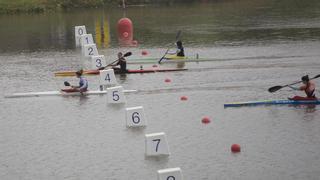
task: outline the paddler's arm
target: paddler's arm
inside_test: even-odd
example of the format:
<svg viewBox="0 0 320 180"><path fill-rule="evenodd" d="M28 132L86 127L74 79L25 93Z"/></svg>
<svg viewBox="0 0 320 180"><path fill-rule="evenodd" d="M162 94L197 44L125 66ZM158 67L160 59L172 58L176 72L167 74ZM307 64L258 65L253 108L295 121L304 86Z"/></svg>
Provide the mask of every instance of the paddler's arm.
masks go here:
<svg viewBox="0 0 320 180"><path fill-rule="evenodd" d="M289 87L294 90L300 90L300 88L294 87L289 85L288 87Z"/></svg>

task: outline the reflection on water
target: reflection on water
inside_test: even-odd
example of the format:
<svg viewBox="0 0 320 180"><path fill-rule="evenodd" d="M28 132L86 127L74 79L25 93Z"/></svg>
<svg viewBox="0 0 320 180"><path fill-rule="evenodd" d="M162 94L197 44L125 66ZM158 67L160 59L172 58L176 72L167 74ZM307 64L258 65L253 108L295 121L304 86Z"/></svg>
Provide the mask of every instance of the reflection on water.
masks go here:
<svg viewBox="0 0 320 180"><path fill-rule="evenodd" d="M95 43L96 43L98 48L107 48L109 47L110 39L110 25L108 19L107 21L107 17L102 16L100 21L96 19L95 22Z"/></svg>
<svg viewBox="0 0 320 180"><path fill-rule="evenodd" d="M120 82L121 84L125 82L127 77L127 74L121 74L119 75L120 77Z"/></svg>
<svg viewBox="0 0 320 180"><path fill-rule="evenodd" d="M229 46L250 45L289 41L319 40L320 34L320 11L318 10L320 6L320 1L315 0L303 1L296 3L292 3L287 0L246 0L244 1L223 1L221 2L189 4L166 6L146 6L130 7L127 9L126 16L131 19L135 27L134 36L140 43L140 47L144 47L165 46L168 42L172 42L178 29L183 30L182 38L187 46ZM0 44L0 50L7 52L18 51L59 50L74 49L74 26L79 25L86 25L88 33L92 33L99 48L118 47L116 27L118 20L123 17L122 9L112 8L104 8L106 9L81 10L33 15L4 15L0 16L0 23L4 25L0 29L0 37L3 43Z"/></svg>

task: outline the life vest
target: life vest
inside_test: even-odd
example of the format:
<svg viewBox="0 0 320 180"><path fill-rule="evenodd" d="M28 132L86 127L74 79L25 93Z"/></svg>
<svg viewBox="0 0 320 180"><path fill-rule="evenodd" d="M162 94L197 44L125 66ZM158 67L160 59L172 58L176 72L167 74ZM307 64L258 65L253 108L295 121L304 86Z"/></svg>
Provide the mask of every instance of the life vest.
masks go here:
<svg viewBox="0 0 320 180"><path fill-rule="evenodd" d="M310 87L310 83L308 82L306 86L305 90L304 90L307 96L307 97L311 98L315 98L315 89L311 90L313 91L308 91L309 87Z"/></svg>

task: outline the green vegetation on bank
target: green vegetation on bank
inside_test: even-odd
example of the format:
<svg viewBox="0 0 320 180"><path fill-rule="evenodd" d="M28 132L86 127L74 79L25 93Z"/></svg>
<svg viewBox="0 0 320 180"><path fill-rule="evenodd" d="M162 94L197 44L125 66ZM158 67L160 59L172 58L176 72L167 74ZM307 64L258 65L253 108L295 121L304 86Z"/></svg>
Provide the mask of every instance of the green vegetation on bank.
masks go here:
<svg viewBox="0 0 320 180"><path fill-rule="evenodd" d="M50 11L54 11L59 10L76 8L91 7L113 6L122 5L122 0L0 0L0 14L26 13L40 13ZM200 0L125 0L126 4L133 5L149 3L154 4L161 3L170 4L176 2L195 2ZM218 1L216 0L210 0L213 1ZM211 1L207 0L205 1Z"/></svg>
<svg viewBox="0 0 320 180"><path fill-rule="evenodd" d="M116 4L120 2L117 0L0 0L0 13L3 14L7 14L24 12L33 13L39 13L47 11L62 9L78 8L83 7L99 7L105 5L112 4Z"/></svg>

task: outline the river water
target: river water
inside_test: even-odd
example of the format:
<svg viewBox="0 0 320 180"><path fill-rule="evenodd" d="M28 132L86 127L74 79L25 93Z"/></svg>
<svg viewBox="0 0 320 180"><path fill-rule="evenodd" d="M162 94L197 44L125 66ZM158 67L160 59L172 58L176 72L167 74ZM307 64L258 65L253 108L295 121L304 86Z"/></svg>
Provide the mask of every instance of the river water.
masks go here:
<svg viewBox="0 0 320 180"><path fill-rule="evenodd" d="M86 25L88 33L92 33L98 46L99 53L104 54L109 61L115 60L117 51L130 51L134 53L128 60L142 57L142 50L148 51L147 57L160 58L169 46L174 50L173 44L178 30L182 30L181 39L183 40L187 56L192 57L198 53L200 57L220 59L206 62L178 64L162 64L162 68L184 66L189 71L145 74L130 74L124 77L116 76L118 83L126 89L138 89L137 93L126 94L127 103L119 106L107 104L106 96L70 97L58 97L0 98L0 179L74 179L146 180L157 179L157 169L180 167L185 180L240 179L279 179L283 180L302 179L317 180L320 176L320 114L319 107L293 106L264 106L233 108L224 108L223 104L228 102L273 99L282 99L303 93L284 88L274 93L268 93L267 88L277 85L283 85L300 80L301 76L307 74L311 77L319 74L320 60L320 2L315 0L301 2L285 0L246 0L166 6L145 6L129 7L125 13L120 9L112 9L78 10L66 12L35 15L0 15L0 52L1 94L5 95L17 92L51 91L63 88L63 81L67 80L73 84L77 83L76 77L60 78L52 76L55 71L89 67L89 61L82 57L74 42L74 25ZM145 143L144 134L165 132L171 154L168 158L145 158ZM139 47L119 47L117 40L116 22L125 15L132 20L134 25L134 37L139 43ZM125 107L143 106L148 123L146 128L126 128L125 119ZM91 91L97 89L99 80L91 75L88 79ZM231 153L230 148L233 143L241 144L241 152L237 154ZM107 34L102 41L97 29L104 27ZM207 115L212 122L204 125L200 120ZM181 101L180 96L188 96L188 101ZM139 68L139 65L127 65L131 69ZM172 79L170 83L164 82L166 78ZM145 69L153 64L143 64Z"/></svg>

